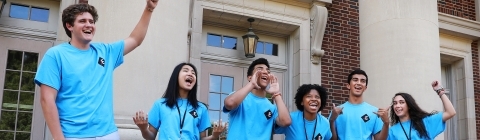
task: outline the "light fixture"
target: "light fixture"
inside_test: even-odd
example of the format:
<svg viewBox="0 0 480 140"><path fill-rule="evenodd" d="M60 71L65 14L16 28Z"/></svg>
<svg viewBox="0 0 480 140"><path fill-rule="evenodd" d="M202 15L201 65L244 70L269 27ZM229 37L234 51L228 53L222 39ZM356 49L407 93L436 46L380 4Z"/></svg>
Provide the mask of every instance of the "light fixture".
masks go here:
<svg viewBox="0 0 480 140"><path fill-rule="evenodd" d="M254 19L252 18L250 18L246 21L250 22L250 26L247 33L246 34L242 36L244 45L245 55L247 58L251 58L255 57L255 54L257 42L259 38L253 31L252 26L252 22L254 22Z"/></svg>

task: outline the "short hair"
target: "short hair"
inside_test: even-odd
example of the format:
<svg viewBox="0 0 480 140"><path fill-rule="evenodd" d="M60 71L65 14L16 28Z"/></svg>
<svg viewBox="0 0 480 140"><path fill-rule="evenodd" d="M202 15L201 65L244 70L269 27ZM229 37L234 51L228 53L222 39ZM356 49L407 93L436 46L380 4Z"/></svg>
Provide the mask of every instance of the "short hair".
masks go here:
<svg viewBox="0 0 480 140"><path fill-rule="evenodd" d="M357 74L364 75L366 78L366 85L368 85L368 77L365 71L364 71L360 69L355 69L355 70L351 72L348 76L347 80L347 84L351 84L350 83L352 79L353 75Z"/></svg>
<svg viewBox="0 0 480 140"><path fill-rule="evenodd" d="M250 65L247 72L247 76L251 76L253 73L254 68L256 65L263 64L267 66L269 68L270 68L268 60L264 58L259 58L255 60L250 64Z"/></svg>
<svg viewBox="0 0 480 140"><path fill-rule="evenodd" d="M326 105L326 102L328 94L325 88L317 84L302 84L297 90L297 92L294 98L295 99L295 103L297 107L298 110L303 111L304 111L304 107L301 104L303 100L303 97L307 94L313 89L317 91L319 93L321 100L320 107L318 111L317 112L321 111Z"/></svg>
<svg viewBox="0 0 480 140"><path fill-rule="evenodd" d="M69 30L68 29L66 25L67 23L71 25L72 26L74 26L74 24L76 17L80 14L87 12L91 14L95 23L96 21L97 23L98 17L97 11L94 6L85 3L81 3L79 4L75 4L71 5L62 11L62 23L67 36L71 38L71 31Z"/></svg>

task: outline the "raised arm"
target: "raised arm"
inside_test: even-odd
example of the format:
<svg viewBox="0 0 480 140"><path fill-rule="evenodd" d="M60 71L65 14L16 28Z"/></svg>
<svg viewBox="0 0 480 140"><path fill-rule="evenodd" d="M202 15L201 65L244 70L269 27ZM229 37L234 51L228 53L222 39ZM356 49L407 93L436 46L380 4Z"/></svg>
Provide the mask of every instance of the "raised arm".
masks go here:
<svg viewBox="0 0 480 140"><path fill-rule="evenodd" d="M124 52L123 54L125 55L132 51L142 43L146 35L147 30L148 28L152 13L155 7L157 6L158 0L145 0L147 1L147 5L144 10L142 15L139 21L134 29L131 33L129 37L125 39L124 46Z"/></svg>
<svg viewBox="0 0 480 140"><path fill-rule="evenodd" d="M214 124L212 130L212 135L208 136L207 135L207 131L204 131L200 133L201 140L219 140L217 139L221 136L219 135L224 132L225 128L227 127L227 123L222 123L220 119L218 122L214 122Z"/></svg>
<svg viewBox="0 0 480 140"><path fill-rule="evenodd" d="M444 122L450 119L457 114L456 113L454 106L453 108L453 105L447 96L443 96L445 95L445 91L443 87L441 86L440 82L436 81L433 81L432 84L432 88L436 91L440 98L443 104L444 110L445 110L442 117L443 122Z"/></svg>
<svg viewBox="0 0 480 140"><path fill-rule="evenodd" d="M260 75L260 71L256 71L252 76L251 80L243 87L239 90L226 97L224 101L225 108L228 110L232 110L238 107L248 94L250 92L255 88L258 88L257 81L257 80Z"/></svg>
<svg viewBox="0 0 480 140"><path fill-rule="evenodd" d="M339 106L340 107L336 107L334 103L332 103L333 107L333 108L330 114L329 121L330 125L330 129L332 133L332 137L331 140L336 140L338 139L337 130L336 132L335 122L339 114L341 114L341 113L343 109L343 107Z"/></svg>
<svg viewBox="0 0 480 140"><path fill-rule="evenodd" d="M148 123L148 114L146 114L142 111L138 111L140 112L136 112L136 116L134 117L133 118L134 123L138 126L142 134L142 137L147 140L155 140L158 130L153 127L153 126Z"/></svg>
<svg viewBox="0 0 480 140"><path fill-rule="evenodd" d="M272 74L269 74L269 79L268 77L270 84L270 88L266 91L268 94L272 94L272 101L273 99L277 107L278 112L278 116L275 121L277 125L281 126L282 127L286 127L290 125L291 123L291 118L288 109L285 104L281 96L279 85L277 77Z"/></svg>
<svg viewBox="0 0 480 140"><path fill-rule="evenodd" d="M55 102L57 95L57 90L53 88L43 84L40 86L41 98L41 104L43 113L48 127L51 132L53 139L58 140L63 140L65 139L64 135L60 126L60 122L59 117L57 106Z"/></svg>
<svg viewBox="0 0 480 140"><path fill-rule="evenodd" d="M389 121L388 114L391 106L389 106L385 108L379 108L378 112L373 112L376 114L380 117L383 123L382 130L381 128L380 132L374 135L374 139L377 140L386 140L388 136L389 130Z"/></svg>

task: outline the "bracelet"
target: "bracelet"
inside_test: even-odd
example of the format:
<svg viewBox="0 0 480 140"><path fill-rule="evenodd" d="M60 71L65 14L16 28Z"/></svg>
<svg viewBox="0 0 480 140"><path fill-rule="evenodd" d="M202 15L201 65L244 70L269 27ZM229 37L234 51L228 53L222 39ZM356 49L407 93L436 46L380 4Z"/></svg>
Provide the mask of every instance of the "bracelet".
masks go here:
<svg viewBox="0 0 480 140"><path fill-rule="evenodd" d="M445 89L442 87L434 91L438 94L437 95L441 94L439 93Z"/></svg>
<svg viewBox="0 0 480 140"><path fill-rule="evenodd" d="M442 95L445 95L445 93L441 93L443 94L439 94L439 98L442 98Z"/></svg>
<svg viewBox="0 0 480 140"><path fill-rule="evenodd" d="M276 93L272 95L271 99L273 99L277 96L281 96L281 94L280 93Z"/></svg>
<svg viewBox="0 0 480 140"><path fill-rule="evenodd" d="M148 11L153 12L154 9L152 8L147 8Z"/></svg>

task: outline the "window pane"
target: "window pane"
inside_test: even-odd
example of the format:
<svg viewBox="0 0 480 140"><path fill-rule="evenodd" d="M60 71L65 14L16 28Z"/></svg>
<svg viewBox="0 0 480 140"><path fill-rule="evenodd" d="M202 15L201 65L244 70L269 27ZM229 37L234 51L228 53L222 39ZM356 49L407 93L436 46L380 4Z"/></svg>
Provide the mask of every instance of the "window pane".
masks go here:
<svg viewBox="0 0 480 140"><path fill-rule="evenodd" d="M237 41L237 39L233 37L228 37L224 36L224 42L223 47L225 48L232 49L236 49Z"/></svg>
<svg viewBox="0 0 480 140"><path fill-rule="evenodd" d="M32 113L24 112L18 112L18 118L17 127L17 131L25 131L30 132L31 128L32 118Z"/></svg>
<svg viewBox="0 0 480 140"><path fill-rule="evenodd" d="M14 132L1 132L0 130L0 140L13 140L14 138ZM1 125L0 127L1 129Z"/></svg>
<svg viewBox="0 0 480 140"><path fill-rule="evenodd" d="M218 92L216 93L220 92L221 82L221 76L211 75L210 76L210 80L209 85L210 83L209 87L210 85L209 89L210 87L209 91L212 92Z"/></svg>
<svg viewBox="0 0 480 140"><path fill-rule="evenodd" d="M256 53L260 54L264 54L264 43L259 41L257 42Z"/></svg>
<svg viewBox="0 0 480 140"><path fill-rule="evenodd" d="M223 113L222 111L221 116L222 122L229 122L229 120L228 113Z"/></svg>
<svg viewBox="0 0 480 140"><path fill-rule="evenodd" d="M273 48L272 55L277 56L278 56L278 45L277 44L273 44Z"/></svg>
<svg viewBox="0 0 480 140"><path fill-rule="evenodd" d="M28 111L32 111L33 109L34 97L34 93L26 92L21 92L20 95L19 106L19 110Z"/></svg>
<svg viewBox="0 0 480 140"><path fill-rule="evenodd" d="M19 51L17 51L9 50L8 52L7 65L7 69L14 70L20 70L21 68L22 62L22 58L23 52Z"/></svg>
<svg viewBox="0 0 480 140"><path fill-rule="evenodd" d="M49 10L44 8L40 8L32 7L31 14L31 15L30 19L36 21L44 22L48 22L49 14Z"/></svg>
<svg viewBox="0 0 480 140"><path fill-rule="evenodd" d="M27 71L36 72L37 68L38 57L38 53L33 53L25 52L24 56L23 71Z"/></svg>
<svg viewBox="0 0 480 140"><path fill-rule="evenodd" d="M18 93L17 91L8 91L4 90L2 105L2 109L12 110L16 110L17 109L17 105ZM1 118L0 120L1 122Z"/></svg>
<svg viewBox="0 0 480 140"><path fill-rule="evenodd" d="M209 112L210 121L213 122L219 120L219 115L220 111L210 111L209 109L208 114Z"/></svg>
<svg viewBox="0 0 480 140"><path fill-rule="evenodd" d="M222 44L221 37L220 35L211 34L207 34L207 46L210 46L221 47L221 42Z"/></svg>
<svg viewBox="0 0 480 140"><path fill-rule="evenodd" d="M226 93L228 94L232 92L233 92L233 78L231 77L222 77L221 83L222 81L221 87L221 91L222 93Z"/></svg>
<svg viewBox="0 0 480 140"><path fill-rule="evenodd" d="M26 19L28 20L29 12L29 7L27 6L12 4L11 3L10 10L10 14L9 16L13 18Z"/></svg>
<svg viewBox="0 0 480 140"><path fill-rule="evenodd" d="M220 104L221 106L220 105L221 109L222 110L224 106L224 102L225 98L229 95L227 94L221 94L221 100Z"/></svg>
<svg viewBox="0 0 480 140"><path fill-rule="evenodd" d="M16 140L26 140L30 139L30 133L26 133L18 132L16 134Z"/></svg>
<svg viewBox="0 0 480 140"><path fill-rule="evenodd" d="M23 72L22 71L22 75L21 90L24 91L32 91L33 93L35 86L34 80L35 74L36 73Z"/></svg>
<svg viewBox="0 0 480 140"><path fill-rule="evenodd" d="M0 130L15 130L15 124L16 116L16 112L12 111L3 111L1 112L0 121Z"/></svg>
<svg viewBox="0 0 480 140"><path fill-rule="evenodd" d="M219 100L221 100L220 95L221 94L214 93L210 93L209 96L209 109L212 110L220 110L221 106L221 102L222 103L224 102Z"/></svg>
<svg viewBox="0 0 480 140"><path fill-rule="evenodd" d="M274 53L273 54L274 49L273 48L274 44L270 43L265 43L265 54L269 55L273 55Z"/></svg>
<svg viewBox="0 0 480 140"><path fill-rule="evenodd" d="M17 90L19 89L20 76L20 72L14 71L12 71L6 70L5 82L4 89L8 89Z"/></svg>

